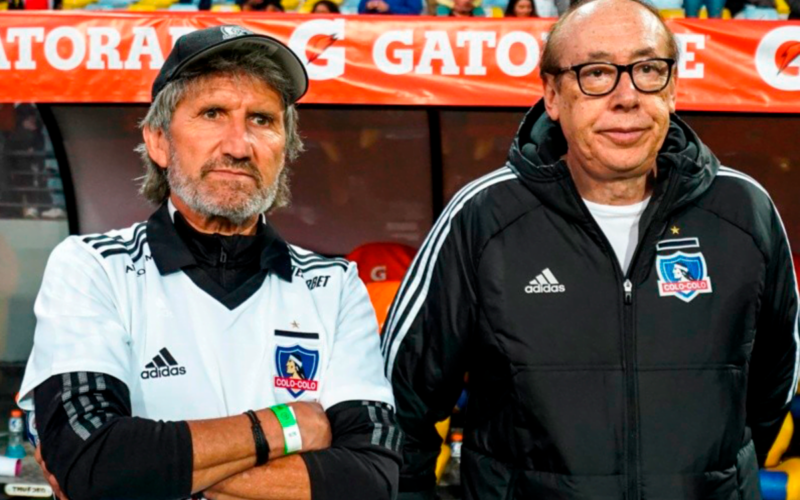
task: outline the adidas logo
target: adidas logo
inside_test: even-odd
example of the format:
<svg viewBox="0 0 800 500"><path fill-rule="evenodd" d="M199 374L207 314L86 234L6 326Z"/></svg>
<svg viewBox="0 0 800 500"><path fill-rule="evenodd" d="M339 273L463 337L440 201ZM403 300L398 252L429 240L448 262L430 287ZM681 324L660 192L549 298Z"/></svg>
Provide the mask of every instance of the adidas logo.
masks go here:
<svg viewBox="0 0 800 500"><path fill-rule="evenodd" d="M545 268L535 279L530 281L529 285L526 285L525 290L526 294L555 293L561 293L565 292L565 286L559 283L549 268Z"/></svg>
<svg viewBox="0 0 800 500"><path fill-rule="evenodd" d="M145 370L141 372L141 379L149 379L165 377L185 375L187 371L185 367L178 366L178 363L166 348L162 348L159 352L159 355L155 356L152 361L145 366Z"/></svg>

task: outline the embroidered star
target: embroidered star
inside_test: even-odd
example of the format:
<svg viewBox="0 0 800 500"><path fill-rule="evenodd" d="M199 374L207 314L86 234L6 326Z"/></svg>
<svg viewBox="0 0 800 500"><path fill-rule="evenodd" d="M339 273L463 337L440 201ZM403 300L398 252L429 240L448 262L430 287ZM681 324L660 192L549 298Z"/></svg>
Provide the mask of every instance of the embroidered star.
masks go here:
<svg viewBox="0 0 800 500"><path fill-rule="evenodd" d="M299 329L299 325L298 322L294 321L291 324L292 327L296 329Z"/></svg>
<svg viewBox="0 0 800 500"><path fill-rule="evenodd" d="M680 233L680 228L676 226L673 226L670 230L673 236L674 235L679 235Z"/></svg>

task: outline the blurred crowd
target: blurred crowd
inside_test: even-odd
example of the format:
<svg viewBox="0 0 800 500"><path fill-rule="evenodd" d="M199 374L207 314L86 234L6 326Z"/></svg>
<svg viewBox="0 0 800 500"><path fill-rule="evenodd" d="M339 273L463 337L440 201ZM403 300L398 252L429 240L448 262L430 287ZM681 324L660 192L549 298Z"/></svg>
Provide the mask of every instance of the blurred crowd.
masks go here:
<svg viewBox="0 0 800 500"><path fill-rule="evenodd" d="M275 13L289 12L332 15L341 14L410 15L428 15L458 17L537 17L548 18L557 17L569 7L570 0L0 0L0 10L32 8L147 11L165 10L174 11L195 11L206 10L222 12L257 11ZM729 19L734 18L767 20L800 19L800 0L651 0L665 18L714 18Z"/></svg>

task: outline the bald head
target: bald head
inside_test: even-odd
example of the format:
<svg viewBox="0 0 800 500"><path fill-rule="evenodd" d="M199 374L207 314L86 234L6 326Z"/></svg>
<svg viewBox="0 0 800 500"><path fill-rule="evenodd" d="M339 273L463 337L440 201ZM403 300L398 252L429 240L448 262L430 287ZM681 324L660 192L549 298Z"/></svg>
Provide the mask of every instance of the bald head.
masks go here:
<svg viewBox="0 0 800 500"><path fill-rule="evenodd" d="M543 79L545 74L556 75L562 67L588 61L566 61L564 57L575 51L572 46L580 43L580 35L590 30L610 29L623 36L629 36L633 33L620 23L636 25L639 29L635 30L641 39L642 50L654 49L672 59L678 60L678 47L674 35L668 28L655 8L643 0L586 0L572 5L570 9L560 18L552 28L544 48L540 69ZM592 59L599 60L604 59L608 60L606 51L597 51Z"/></svg>

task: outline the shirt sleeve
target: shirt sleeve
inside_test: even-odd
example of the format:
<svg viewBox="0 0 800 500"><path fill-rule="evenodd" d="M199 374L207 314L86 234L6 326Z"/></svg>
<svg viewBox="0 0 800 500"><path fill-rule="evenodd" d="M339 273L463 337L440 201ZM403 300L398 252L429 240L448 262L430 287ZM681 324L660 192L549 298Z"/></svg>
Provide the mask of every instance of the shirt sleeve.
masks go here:
<svg viewBox="0 0 800 500"><path fill-rule="evenodd" d="M475 271L471 254L472 236L460 214L453 207L458 207L458 194L429 234L405 277L384 324L382 343L386 372L393 387L399 423L405 434L400 484L400 492L416 492L430 490L435 486L435 467L442 440L435 427L436 423L450 416L463 388L466 369L466 346L476 320Z"/></svg>
<svg viewBox="0 0 800 500"><path fill-rule="evenodd" d="M52 376L34 389L35 418L44 461L68 498L86 500L109 498L124 500L142 499L163 500L186 498L190 495L192 480L192 444L190 431L186 422L163 422L131 417L130 395L127 386L117 379L100 373L76 372Z"/></svg>
<svg viewBox="0 0 800 500"><path fill-rule="evenodd" d="M75 237L70 237L59 245L52 253L46 267L41 288L36 300L34 310L37 322L34 337L34 347L28 362L20 391L19 405L26 410L32 410L32 390L51 376L73 372L95 372L107 374L127 383L130 370L129 335L124 326L117 307L111 282L103 266L95 255Z"/></svg>
<svg viewBox="0 0 800 500"><path fill-rule="evenodd" d="M397 496L401 458L400 449L403 435L396 422L393 408L385 403L370 401L347 401L336 405L326 411L331 427L333 439L330 448L301 454L308 470L311 484L312 500L346 500L355 499L390 500Z"/></svg>
<svg viewBox="0 0 800 500"><path fill-rule="evenodd" d="M770 448L779 433L796 391L800 358L800 339L798 335L798 296L795 272L788 240L778 213L773 207L769 226L771 238L761 305L749 368L747 403L747 423L751 430L759 464L764 464Z"/></svg>
<svg viewBox="0 0 800 500"><path fill-rule="evenodd" d="M355 264L351 263L346 271L338 315L337 325L328 366L320 395L320 403L326 410L344 401L358 401L367 400L385 403L394 406L392 391L383 371L377 320L365 286L359 277Z"/></svg>

